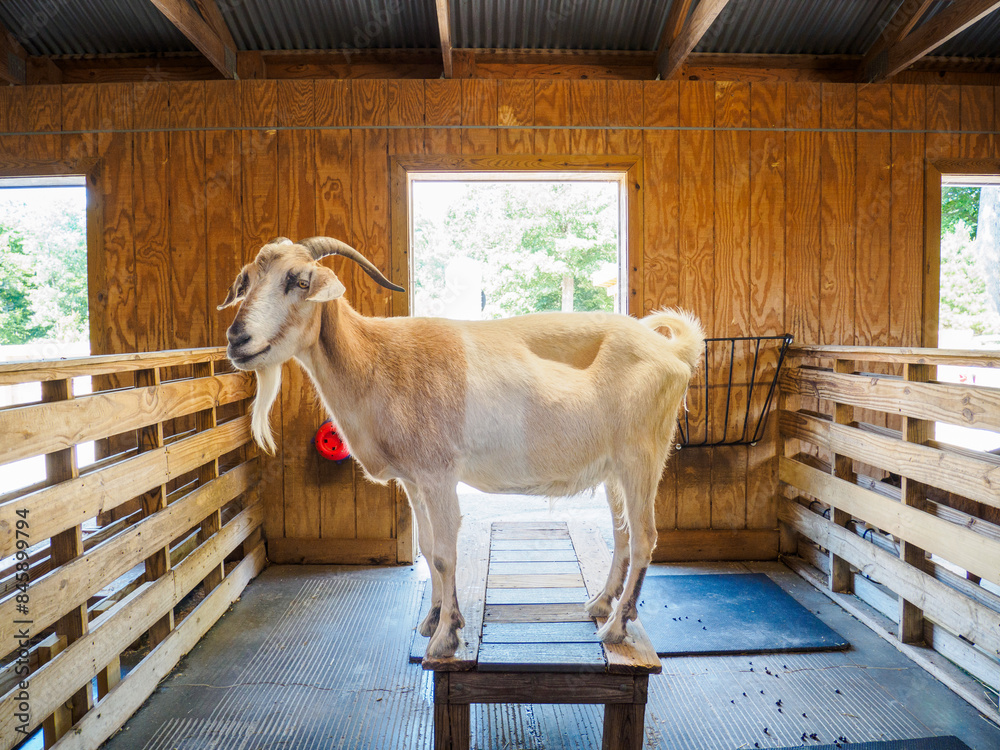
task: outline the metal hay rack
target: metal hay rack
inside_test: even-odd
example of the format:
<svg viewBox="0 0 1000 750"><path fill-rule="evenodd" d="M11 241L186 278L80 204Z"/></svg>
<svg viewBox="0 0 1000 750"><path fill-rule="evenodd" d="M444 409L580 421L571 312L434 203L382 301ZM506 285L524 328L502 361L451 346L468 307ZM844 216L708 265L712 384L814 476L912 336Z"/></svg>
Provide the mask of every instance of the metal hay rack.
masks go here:
<svg viewBox="0 0 1000 750"><path fill-rule="evenodd" d="M678 420L679 447L709 447L725 445L753 445L763 437L781 367L793 337L788 333L782 335L706 338L701 377L694 380L689 388L684 411Z"/></svg>

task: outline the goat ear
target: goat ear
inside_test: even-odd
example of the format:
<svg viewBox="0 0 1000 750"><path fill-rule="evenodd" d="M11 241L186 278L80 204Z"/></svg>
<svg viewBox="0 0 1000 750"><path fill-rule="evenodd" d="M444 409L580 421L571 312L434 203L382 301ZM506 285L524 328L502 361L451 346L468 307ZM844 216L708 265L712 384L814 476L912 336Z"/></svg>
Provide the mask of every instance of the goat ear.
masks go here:
<svg viewBox="0 0 1000 750"><path fill-rule="evenodd" d="M345 287L332 270L322 266L317 266L317 270L314 273L312 283L312 292L306 301L319 302L326 302L341 297L347 289Z"/></svg>
<svg viewBox="0 0 1000 750"><path fill-rule="evenodd" d="M223 303L217 306L217 310L222 310L238 303L244 298L246 279L245 273L241 272L237 277L231 286Z"/></svg>

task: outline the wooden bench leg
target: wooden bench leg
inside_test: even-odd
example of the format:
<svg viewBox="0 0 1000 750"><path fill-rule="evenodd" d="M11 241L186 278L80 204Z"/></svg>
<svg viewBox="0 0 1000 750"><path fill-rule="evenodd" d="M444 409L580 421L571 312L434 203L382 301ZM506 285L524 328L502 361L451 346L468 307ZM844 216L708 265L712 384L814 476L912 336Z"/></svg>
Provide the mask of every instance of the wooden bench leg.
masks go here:
<svg viewBox="0 0 1000 750"><path fill-rule="evenodd" d="M470 716L470 707L469 703L453 704L448 702L449 675L445 672L436 672L434 682L434 713L433 717L434 739L434 750L469 750L471 737Z"/></svg>
<svg viewBox="0 0 1000 750"><path fill-rule="evenodd" d="M605 704L602 750L641 750L644 743L644 718L648 686L648 676L643 675L634 677L635 703L617 703Z"/></svg>

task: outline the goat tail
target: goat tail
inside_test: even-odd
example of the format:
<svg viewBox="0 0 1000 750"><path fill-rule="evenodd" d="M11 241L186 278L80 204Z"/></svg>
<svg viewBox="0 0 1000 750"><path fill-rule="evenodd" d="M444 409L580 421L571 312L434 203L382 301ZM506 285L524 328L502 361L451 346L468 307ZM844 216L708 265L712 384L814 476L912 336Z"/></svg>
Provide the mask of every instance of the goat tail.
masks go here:
<svg viewBox="0 0 1000 750"><path fill-rule="evenodd" d="M693 372L697 367L703 352L705 335L701 323L692 313L679 309L666 309L655 312L642 319L641 322L662 335L667 336L673 341L676 354L680 359L688 364Z"/></svg>
<svg viewBox="0 0 1000 750"><path fill-rule="evenodd" d="M255 370L257 382L257 394L252 406L251 431L254 439L263 450L273 456L276 450L269 418L271 409L280 391L281 381L281 365L276 365Z"/></svg>

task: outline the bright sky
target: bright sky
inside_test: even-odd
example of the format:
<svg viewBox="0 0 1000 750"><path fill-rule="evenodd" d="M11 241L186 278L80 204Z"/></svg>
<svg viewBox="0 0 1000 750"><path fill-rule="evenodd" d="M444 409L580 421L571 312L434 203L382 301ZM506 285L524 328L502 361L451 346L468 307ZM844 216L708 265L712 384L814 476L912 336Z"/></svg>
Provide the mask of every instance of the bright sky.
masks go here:
<svg viewBox="0 0 1000 750"><path fill-rule="evenodd" d="M78 204L81 210L85 210L86 204L86 188L77 186L68 187L47 187L13 188L0 187L0 202L5 203L26 204L29 209L36 210L42 209L51 204L54 197L60 200L73 201Z"/></svg>
<svg viewBox="0 0 1000 750"><path fill-rule="evenodd" d="M446 180L437 181L420 179L413 182L413 216L425 216L436 223L445 219L448 211L463 195L471 182ZM592 189L595 184L605 187L612 199L616 198L618 186L615 181L579 181L580 185L585 185ZM539 183L526 180L485 180L494 183L506 182L506 184L532 186ZM546 183L554 182L554 180L539 180Z"/></svg>

